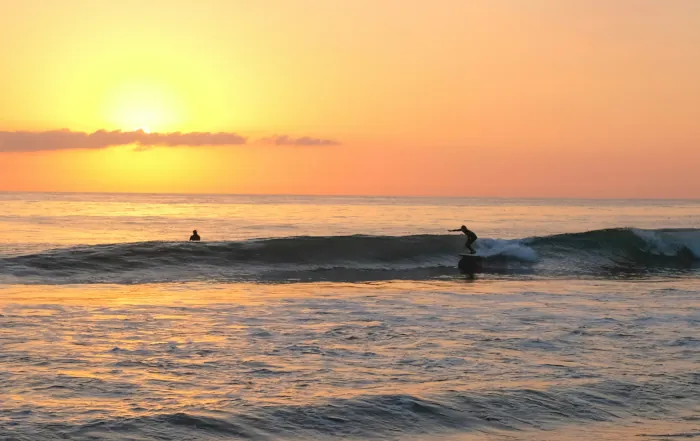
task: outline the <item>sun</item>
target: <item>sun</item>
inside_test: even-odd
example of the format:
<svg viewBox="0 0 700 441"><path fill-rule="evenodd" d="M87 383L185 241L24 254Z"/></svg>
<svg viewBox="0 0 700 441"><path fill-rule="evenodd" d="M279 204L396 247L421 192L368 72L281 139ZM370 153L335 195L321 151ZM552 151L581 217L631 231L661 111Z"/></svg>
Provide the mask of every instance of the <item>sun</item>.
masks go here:
<svg viewBox="0 0 700 441"><path fill-rule="evenodd" d="M182 106L177 98L177 94L163 85L146 82L132 82L115 86L105 103L106 120L114 127L123 130L142 130L147 133L167 131L178 131L178 126L182 121Z"/></svg>

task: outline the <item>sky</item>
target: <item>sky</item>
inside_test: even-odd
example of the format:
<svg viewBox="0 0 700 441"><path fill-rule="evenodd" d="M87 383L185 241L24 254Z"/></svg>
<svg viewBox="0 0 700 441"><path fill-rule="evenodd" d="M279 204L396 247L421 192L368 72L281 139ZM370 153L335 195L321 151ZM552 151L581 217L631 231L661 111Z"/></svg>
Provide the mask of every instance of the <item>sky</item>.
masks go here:
<svg viewBox="0 0 700 441"><path fill-rule="evenodd" d="M197 0L104 1L100 0L0 0L0 191L71 191L199 193L493 196L505 197L700 198L700 0Z"/></svg>

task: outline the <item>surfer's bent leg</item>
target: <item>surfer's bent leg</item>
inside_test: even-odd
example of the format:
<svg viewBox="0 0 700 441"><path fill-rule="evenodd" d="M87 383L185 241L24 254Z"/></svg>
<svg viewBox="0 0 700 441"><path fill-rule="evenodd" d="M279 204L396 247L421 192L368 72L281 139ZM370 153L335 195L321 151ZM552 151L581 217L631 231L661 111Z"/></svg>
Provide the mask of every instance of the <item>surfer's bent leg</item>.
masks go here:
<svg viewBox="0 0 700 441"><path fill-rule="evenodd" d="M475 254L477 252L472 248L471 244L472 246L473 241L467 241L466 245L464 246L469 250L471 254Z"/></svg>

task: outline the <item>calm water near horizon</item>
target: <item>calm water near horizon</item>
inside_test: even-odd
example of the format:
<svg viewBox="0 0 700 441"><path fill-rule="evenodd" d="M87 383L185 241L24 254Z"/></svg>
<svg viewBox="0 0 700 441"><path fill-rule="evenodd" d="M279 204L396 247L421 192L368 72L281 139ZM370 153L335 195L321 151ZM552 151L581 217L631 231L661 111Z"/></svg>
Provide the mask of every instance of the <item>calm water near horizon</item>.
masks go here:
<svg viewBox="0 0 700 441"><path fill-rule="evenodd" d="M0 355L0 439L14 439L190 439L537 440L600 439L619 440L700 438L700 201L181 195L0 193ZM467 275L456 268L465 237L445 231L465 224L480 236L475 246L484 263L480 271ZM201 244L186 241L194 228L203 236Z"/></svg>

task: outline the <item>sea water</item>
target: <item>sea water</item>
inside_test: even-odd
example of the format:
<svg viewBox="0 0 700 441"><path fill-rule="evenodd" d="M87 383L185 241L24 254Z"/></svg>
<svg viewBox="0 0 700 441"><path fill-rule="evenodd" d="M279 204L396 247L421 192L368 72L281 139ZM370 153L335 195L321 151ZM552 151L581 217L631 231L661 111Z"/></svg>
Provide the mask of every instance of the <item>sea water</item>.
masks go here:
<svg viewBox="0 0 700 441"><path fill-rule="evenodd" d="M0 418L0 440L101 439L356 439L447 440L672 439L700 437L700 201L545 200L495 199L0 193ZM446 232L464 224L477 233L476 251L484 257L480 271L462 273L457 267L465 236ZM200 244L186 241L194 228L202 237Z"/></svg>

